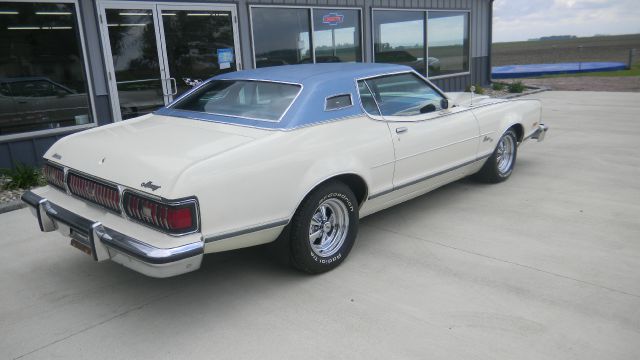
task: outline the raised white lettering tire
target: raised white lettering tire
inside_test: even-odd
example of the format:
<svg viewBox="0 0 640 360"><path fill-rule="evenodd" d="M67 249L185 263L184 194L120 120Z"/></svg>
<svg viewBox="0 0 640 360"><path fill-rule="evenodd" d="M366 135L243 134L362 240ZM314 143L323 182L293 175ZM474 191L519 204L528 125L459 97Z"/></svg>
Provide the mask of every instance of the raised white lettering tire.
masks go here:
<svg viewBox="0 0 640 360"><path fill-rule="evenodd" d="M332 181L321 185L306 197L291 220L289 236L289 247L291 264L296 268L307 273L316 274L331 270L339 265L346 258L354 244L358 229L358 203L352 191L343 183L336 181Z"/></svg>

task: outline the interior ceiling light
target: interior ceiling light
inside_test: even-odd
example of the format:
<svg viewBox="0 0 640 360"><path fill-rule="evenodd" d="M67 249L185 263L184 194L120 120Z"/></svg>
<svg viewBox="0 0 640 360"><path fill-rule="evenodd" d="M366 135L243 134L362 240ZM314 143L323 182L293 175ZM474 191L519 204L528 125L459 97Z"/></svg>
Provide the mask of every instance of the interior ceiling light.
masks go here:
<svg viewBox="0 0 640 360"><path fill-rule="evenodd" d="M70 12L35 12L36 15L61 15L68 16L73 14Z"/></svg>
<svg viewBox="0 0 640 360"><path fill-rule="evenodd" d="M26 26L21 26L17 27L7 27L7 30L40 30L40 27Z"/></svg>
<svg viewBox="0 0 640 360"><path fill-rule="evenodd" d="M122 12L118 14L121 16L150 16L151 14L147 12L143 12L137 13Z"/></svg>

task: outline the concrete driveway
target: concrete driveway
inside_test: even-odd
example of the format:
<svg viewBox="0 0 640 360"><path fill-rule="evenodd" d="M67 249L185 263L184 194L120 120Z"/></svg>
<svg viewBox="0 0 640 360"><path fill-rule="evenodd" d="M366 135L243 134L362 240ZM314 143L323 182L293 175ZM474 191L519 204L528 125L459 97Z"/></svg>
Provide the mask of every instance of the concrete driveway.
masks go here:
<svg viewBox="0 0 640 360"><path fill-rule="evenodd" d="M639 359L640 355L640 112L640 93L550 92L532 95L544 101L544 120L552 127L545 142L522 145L515 173L507 183L487 186L464 180L363 220L358 240L348 260L335 271L312 278L271 263L260 248L207 256L201 270L181 277L162 280L148 278L111 263L94 263L55 233L38 233L35 220L25 209L0 215L0 358L42 359L61 358L122 359L126 358L291 359Z"/></svg>

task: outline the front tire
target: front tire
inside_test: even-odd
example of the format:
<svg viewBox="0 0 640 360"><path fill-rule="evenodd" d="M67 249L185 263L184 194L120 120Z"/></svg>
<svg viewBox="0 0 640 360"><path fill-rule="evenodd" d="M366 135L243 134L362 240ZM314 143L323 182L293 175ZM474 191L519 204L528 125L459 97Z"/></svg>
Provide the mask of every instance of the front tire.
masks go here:
<svg viewBox="0 0 640 360"><path fill-rule="evenodd" d="M308 195L297 210L290 223L289 242L289 247L291 263L297 269L312 274L318 274L334 269L347 257L355 241L357 235L359 218L357 201L352 191L344 183L333 181L322 185Z"/></svg>
<svg viewBox="0 0 640 360"><path fill-rule="evenodd" d="M517 139L515 131L512 129L508 129L500 139L493 153L487 160L481 170L472 176L479 181L489 183L497 183L502 182L508 179L512 173L515 165L517 152Z"/></svg>

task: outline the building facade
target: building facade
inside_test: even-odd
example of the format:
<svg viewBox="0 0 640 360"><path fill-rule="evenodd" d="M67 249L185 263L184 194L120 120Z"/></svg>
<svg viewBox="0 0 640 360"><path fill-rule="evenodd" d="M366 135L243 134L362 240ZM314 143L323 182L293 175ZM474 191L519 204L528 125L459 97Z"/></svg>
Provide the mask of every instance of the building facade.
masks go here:
<svg viewBox="0 0 640 360"><path fill-rule="evenodd" d="M446 91L459 91L471 84L488 84L490 75L492 0L260 0L208 1L0 0L0 168L10 167L16 163L39 165L43 154L56 140L73 132L142 115L163 106L204 79L223 72L277 65L322 62L387 62L411 66Z"/></svg>

